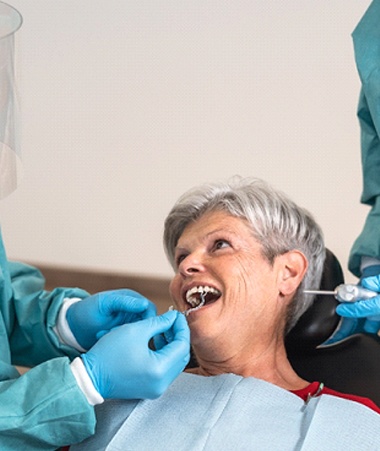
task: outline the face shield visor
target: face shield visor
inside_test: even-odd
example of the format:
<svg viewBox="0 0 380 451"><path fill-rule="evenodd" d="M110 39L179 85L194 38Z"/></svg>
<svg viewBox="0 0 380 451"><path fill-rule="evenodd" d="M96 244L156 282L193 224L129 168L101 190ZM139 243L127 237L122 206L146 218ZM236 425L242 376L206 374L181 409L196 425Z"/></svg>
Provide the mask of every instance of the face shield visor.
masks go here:
<svg viewBox="0 0 380 451"><path fill-rule="evenodd" d="M15 33L20 27L22 23L22 16L12 7L0 1L0 199L5 197L15 190L22 176L22 170L20 156L19 113L19 108L16 84L15 61L15 42L14 37Z"/></svg>

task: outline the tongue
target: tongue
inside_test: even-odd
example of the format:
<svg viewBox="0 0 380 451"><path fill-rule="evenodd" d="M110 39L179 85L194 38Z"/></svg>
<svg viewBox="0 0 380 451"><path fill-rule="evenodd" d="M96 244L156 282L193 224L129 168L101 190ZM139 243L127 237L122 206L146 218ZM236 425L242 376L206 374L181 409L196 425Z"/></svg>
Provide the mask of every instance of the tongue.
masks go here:
<svg viewBox="0 0 380 451"><path fill-rule="evenodd" d="M209 304L214 302L218 300L220 296L220 295L215 294L210 292L205 292L207 293L202 292L204 293L200 293L200 298L199 302L201 303L203 299L205 301L204 304Z"/></svg>

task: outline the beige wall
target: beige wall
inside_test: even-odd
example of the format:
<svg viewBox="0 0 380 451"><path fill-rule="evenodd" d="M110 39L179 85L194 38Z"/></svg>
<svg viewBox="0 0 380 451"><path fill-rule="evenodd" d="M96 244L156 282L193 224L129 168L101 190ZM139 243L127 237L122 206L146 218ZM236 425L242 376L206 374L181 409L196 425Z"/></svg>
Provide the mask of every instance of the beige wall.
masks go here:
<svg viewBox="0 0 380 451"><path fill-rule="evenodd" d="M18 259L86 268L166 277L171 273L161 246L162 223L173 202L186 189L200 182L225 178L235 174L258 176L271 182L313 212L325 231L326 242L346 267L349 250L363 223L368 209L359 205L361 186L359 130L355 114L359 88L350 33L369 4L370 0L185 0L8 0L24 17L24 23L17 37L21 75L20 89L23 115L22 144L26 176L18 191L0 203L0 218L9 256Z"/></svg>

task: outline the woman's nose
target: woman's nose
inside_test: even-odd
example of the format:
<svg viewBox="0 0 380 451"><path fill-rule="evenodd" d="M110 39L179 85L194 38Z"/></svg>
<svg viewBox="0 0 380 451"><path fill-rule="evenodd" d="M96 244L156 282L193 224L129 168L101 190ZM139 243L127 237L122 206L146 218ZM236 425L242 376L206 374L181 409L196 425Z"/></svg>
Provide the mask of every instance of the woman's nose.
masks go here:
<svg viewBox="0 0 380 451"><path fill-rule="evenodd" d="M192 253L188 255L182 261L179 268L181 273L185 275L190 275L195 273L202 272L204 269L204 265L202 256L198 253Z"/></svg>

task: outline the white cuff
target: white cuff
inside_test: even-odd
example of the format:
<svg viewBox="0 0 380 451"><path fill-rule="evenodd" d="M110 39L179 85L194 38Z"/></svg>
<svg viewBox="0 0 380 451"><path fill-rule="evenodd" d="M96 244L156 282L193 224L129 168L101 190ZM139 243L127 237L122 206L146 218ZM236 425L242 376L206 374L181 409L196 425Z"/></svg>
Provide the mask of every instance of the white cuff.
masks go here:
<svg viewBox="0 0 380 451"><path fill-rule="evenodd" d="M95 388L89 375L80 357L77 357L71 362L70 367L77 382L80 388L86 397L90 405L95 405L100 404L104 402L104 398L100 394Z"/></svg>
<svg viewBox="0 0 380 451"><path fill-rule="evenodd" d="M379 260L376 258L366 256L362 256L361 259L361 264L360 268L362 272L363 270L363 269L368 267L371 266L379 266L380 264L380 260Z"/></svg>
<svg viewBox="0 0 380 451"><path fill-rule="evenodd" d="M66 316L67 311L70 306L75 303L82 300L79 298L65 298L63 302L62 306L58 315L57 322L54 330L58 337L61 343L68 345L76 349L81 352L86 352L87 350L81 347L75 338L69 326Z"/></svg>

